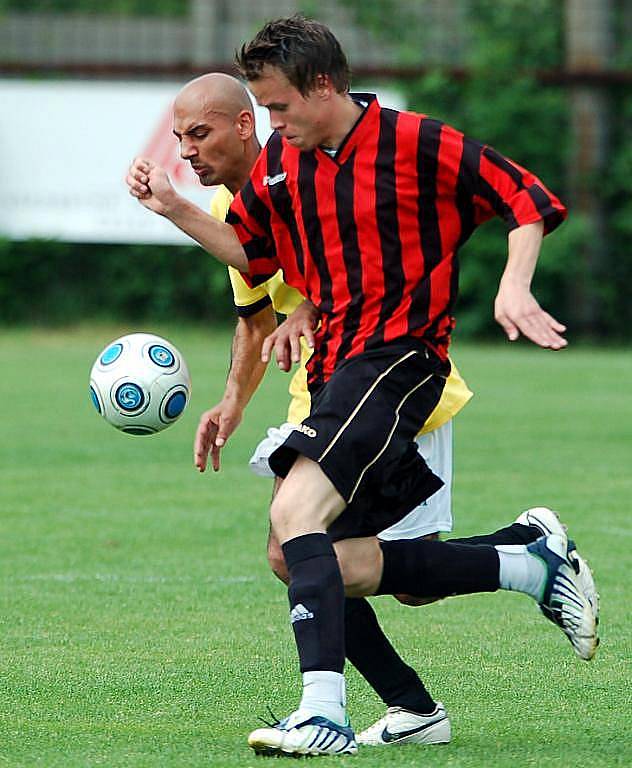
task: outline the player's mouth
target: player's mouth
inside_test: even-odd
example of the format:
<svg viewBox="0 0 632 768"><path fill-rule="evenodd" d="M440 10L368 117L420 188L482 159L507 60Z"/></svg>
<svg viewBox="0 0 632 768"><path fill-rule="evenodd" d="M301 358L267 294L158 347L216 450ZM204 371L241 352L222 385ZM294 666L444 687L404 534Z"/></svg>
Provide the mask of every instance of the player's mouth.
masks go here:
<svg viewBox="0 0 632 768"><path fill-rule="evenodd" d="M191 166L194 172L199 176L208 174L209 170L206 166L192 164Z"/></svg>

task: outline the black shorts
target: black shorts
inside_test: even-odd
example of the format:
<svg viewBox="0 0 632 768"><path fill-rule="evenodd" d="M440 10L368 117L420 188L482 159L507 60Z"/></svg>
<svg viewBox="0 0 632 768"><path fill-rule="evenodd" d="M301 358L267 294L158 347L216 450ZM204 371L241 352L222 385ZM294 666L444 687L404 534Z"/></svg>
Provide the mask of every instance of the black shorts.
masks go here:
<svg viewBox="0 0 632 768"><path fill-rule="evenodd" d="M398 521L442 486L444 482L434 475L418 452L415 437L439 401L449 370L449 363L442 361L417 340L408 338L363 353L343 362L328 381L311 394L311 410L309 416L270 457L269 464L277 476L286 477L298 453L316 461L348 505L327 531L333 540L374 535Z"/></svg>

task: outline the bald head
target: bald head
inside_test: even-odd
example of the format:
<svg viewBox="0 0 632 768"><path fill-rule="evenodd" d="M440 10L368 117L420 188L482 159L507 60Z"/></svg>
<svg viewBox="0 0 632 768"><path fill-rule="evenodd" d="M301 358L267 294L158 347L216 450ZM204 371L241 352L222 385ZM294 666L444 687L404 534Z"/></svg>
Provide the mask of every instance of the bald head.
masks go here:
<svg viewBox="0 0 632 768"><path fill-rule="evenodd" d="M206 186L224 184L234 193L244 184L260 150L255 133L254 108L246 88L235 78L222 73L209 73L195 79L186 84L178 94L174 103L174 134L179 140L181 157L188 161L202 184Z"/></svg>
<svg viewBox="0 0 632 768"><path fill-rule="evenodd" d="M178 94L175 101L175 109L183 108L188 111L192 109L205 113L214 112L225 115L232 120L243 110L253 112L253 105L246 89L237 79L229 75L221 73L208 73L194 79L185 85Z"/></svg>

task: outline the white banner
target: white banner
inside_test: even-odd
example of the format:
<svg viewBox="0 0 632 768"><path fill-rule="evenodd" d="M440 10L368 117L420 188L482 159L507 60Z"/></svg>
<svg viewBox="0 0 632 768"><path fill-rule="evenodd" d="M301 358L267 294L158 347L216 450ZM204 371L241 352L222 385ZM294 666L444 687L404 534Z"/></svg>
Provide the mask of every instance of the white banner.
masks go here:
<svg viewBox="0 0 632 768"><path fill-rule="evenodd" d="M0 236L11 239L43 238L74 242L143 243L184 244L193 242L169 222L145 209L128 194L124 180L130 161L139 154L150 156L166 168L178 191L207 210L213 191L201 186L188 164L179 160L177 139L172 134L172 101L183 83L173 82L147 83L68 81L32 82L0 79ZM257 108L257 132L264 143L269 132L267 111ZM402 107L396 93L381 93L382 103Z"/></svg>

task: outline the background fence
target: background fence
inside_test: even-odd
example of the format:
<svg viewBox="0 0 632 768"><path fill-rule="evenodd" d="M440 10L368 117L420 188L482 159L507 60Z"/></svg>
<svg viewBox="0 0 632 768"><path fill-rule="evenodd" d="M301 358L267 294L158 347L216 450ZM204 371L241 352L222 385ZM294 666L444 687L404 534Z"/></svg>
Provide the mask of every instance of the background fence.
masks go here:
<svg viewBox="0 0 632 768"><path fill-rule="evenodd" d="M605 338L630 338L632 306L626 291L632 279L630 239L632 232L632 4L627 0L429 0L257 0L155 0L151 3L140 0L0 0L0 76L15 79L127 80L138 83L168 79L176 84L211 68L232 72L233 51L267 19L301 10L331 25L349 56L356 81L398 88L409 107L449 121L535 171L570 205L571 217L546 245L536 283L537 294L578 333ZM0 246L0 318L3 322L69 320L98 310L124 316L162 311L209 320L209 306L220 306L225 289L223 274L195 248L179 251L179 269L196 273L200 294L183 300L176 275L167 268L174 250L155 245L151 249L6 242ZM462 332L485 333L492 329L491 302L505 253L504 236L493 223L477 233L463 251L460 325ZM123 259L137 271L132 301L120 301L126 285L105 283L95 293L95 304L72 297L91 295L85 283L101 274L106 260ZM33 301L34 284L23 279L23 266L28 259L39 264L37 274L66 275L62 288L46 292L59 279L40 280L41 300ZM160 265L148 280L142 278L151 260Z"/></svg>
<svg viewBox="0 0 632 768"><path fill-rule="evenodd" d="M400 46L380 33L386 28L393 28L393 14L406 17L406 27L419 35L425 27L433 30L422 48L416 44L407 56L407 63L465 62L467 47L467 3L462 0L381 2L273 0L193 0L179 2L147 3L109 0L99 3L26 1L4 2L5 14L0 30L0 48L3 66L21 70L37 67L115 71L146 69L147 74L155 76L158 72L230 67L236 46L251 36L265 19L288 15L299 11L318 17L334 29L351 60L362 69L392 68L402 64Z"/></svg>

